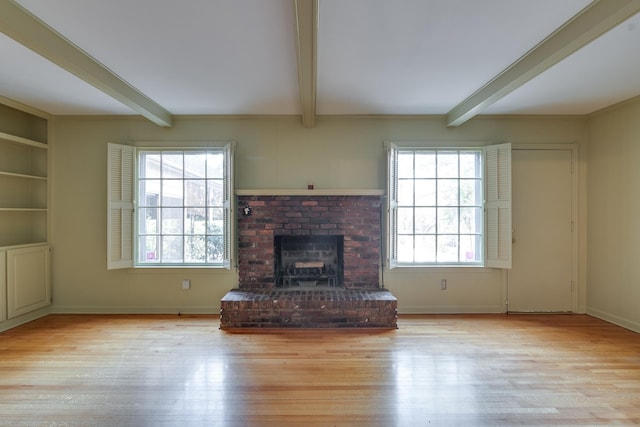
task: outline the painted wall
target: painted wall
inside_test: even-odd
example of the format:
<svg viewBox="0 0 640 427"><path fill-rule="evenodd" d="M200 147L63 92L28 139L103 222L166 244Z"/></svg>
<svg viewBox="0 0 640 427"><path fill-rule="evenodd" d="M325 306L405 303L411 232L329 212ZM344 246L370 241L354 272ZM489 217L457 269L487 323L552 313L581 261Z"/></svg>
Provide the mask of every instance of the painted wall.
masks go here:
<svg viewBox="0 0 640 427"><path fill-rule="evenodd" d="M479 145L509 141L515 144L577 143L586 148L586 118L477 118L458 128L447 128L443 117L421 118L318 118L314 129L302 128L299 118L237 118L177 117L172 128L160 128L142 118L56 118L53 122L52 183L53 310L59 312L180 312L217 313L221 296L237 285L237 273L217 269L154 269L106 270L106 167L107 142L134 142L159 146L197 145L207 141L236 140L236 189L303 188L312 181L317 189L385 189L385 164L384 141L423 141L424 145ZM421 269L409 268L384 272L384 284L398 297L400 313L465 312L504 312L505 276L499 269ZM586 301L582 284L586 282L584 264L580 262L578 286L582 301ZM192 279L192 290L181 290L181 280ZM439 291L440 281L445 276L448 281L448 291ZM585 169L581 169L581 193L586 181ZM582 217L587 208L579 207ZM580 234L586 230L581 223Z"/></svg>
<svg viewBox="0 0 640 427"><path fill-rule="evenodd" d="M638 189L640 181L640 120L640 99L601 113L591 118L588 125L589 134L588 157L589 170L588 185L588 290L588 313L640 332L640 200Z"/></svg>

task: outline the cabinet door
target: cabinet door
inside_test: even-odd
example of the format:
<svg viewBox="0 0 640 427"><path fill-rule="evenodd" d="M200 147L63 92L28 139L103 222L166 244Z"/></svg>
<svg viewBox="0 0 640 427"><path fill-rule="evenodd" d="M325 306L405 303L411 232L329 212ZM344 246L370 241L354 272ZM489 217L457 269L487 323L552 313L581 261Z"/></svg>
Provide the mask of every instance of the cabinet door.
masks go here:
<svg viewBox="0 0 640 427"><path fill-rule="evenodd" d="M7 310L8 318L13 318L46 306L50 304L49 254L48 244L7 250L6 262L7 276Z"/></svg>

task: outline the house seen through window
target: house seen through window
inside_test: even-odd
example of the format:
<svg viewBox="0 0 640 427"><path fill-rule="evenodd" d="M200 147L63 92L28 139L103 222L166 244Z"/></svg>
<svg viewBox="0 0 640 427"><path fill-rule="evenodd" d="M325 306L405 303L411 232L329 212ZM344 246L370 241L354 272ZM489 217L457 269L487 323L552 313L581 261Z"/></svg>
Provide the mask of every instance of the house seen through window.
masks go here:
<svg viewBox="0 0 640 427"><path fill-rule="evenodd" d="M413 150L399 149L398 154L398 263L482 263L483 249L483 188L482 183L483 167L481 150Z"/></svg>
<svg viewBox="0 0 640 427"><path fill-rule="evenodd" d="M224 247L224 196L224 156L221 150L211 151L145 151L138 153L138 163L137 258L137 264L174 264L178 263L199 264L209 264L222 263Z"/></svg>

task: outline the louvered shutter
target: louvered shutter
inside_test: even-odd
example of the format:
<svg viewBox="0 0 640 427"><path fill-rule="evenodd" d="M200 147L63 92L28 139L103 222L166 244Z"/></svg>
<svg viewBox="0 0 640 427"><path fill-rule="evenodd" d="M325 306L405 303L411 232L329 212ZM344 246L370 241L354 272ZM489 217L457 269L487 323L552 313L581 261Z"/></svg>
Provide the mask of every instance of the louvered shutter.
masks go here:
<svg viewBox="0 0 640 427"><path fill-rule="evenodd" d="M397 251L397 217L398 195L398 150L396 145L390 142L386 142L387 158L387 206L386 229L387 249L386 260L387 268L392 269L398 266Z"/></svg>
<svg viewBox="0 0 640 427"><path fill-rule="evenodd" d="M231 142L224 147L224 198L223 205L224 211L223 215L224 229L224 242L223 265L225 269L231 269L235 250L235 237L234 198L235 194L234 185L234 156L235 142Z"/></svg>
<svg viewBox="0 0 640 427"><path fill-rule="evenodd" d="M485 232L486 242L486 260L485 265L489 267L510 269L512 265L512 213L511 202L512 198L511 181L511 144L507 143L485 147L486 165L486 195L485 210L486 228Z"/></svg>
<svg viewBox="0 0 640 427"><path fill-rule="evenodd" d="M114 269L128 268L133 267L133 251L134 197L135 147L116 144L108 144L108 190L107 235L107 269Z"/></svg>

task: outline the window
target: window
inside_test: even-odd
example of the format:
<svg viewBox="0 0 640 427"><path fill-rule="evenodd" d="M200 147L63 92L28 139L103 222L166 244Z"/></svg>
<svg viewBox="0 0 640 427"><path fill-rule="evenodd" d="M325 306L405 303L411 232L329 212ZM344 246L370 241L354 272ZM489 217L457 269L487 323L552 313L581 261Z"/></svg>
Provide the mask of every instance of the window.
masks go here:
<svg viewBox="0 0 640 427"><path fill-rule="evenodd" d="M400 148L392 144L387 144L389 179L387 192L389 202L387 220L387 265L391 268L398 266L485 266L509 268L511 256L510 181L510 144L480 148L449 148L439 149L417 148Z"/></svg>
<svg viewBox="0 0 640 427"><path fill-rule="evenodd" d="M136 266L222 266L229 268L231 263L232 223L231 209L232 181L232 144L222 148L164 149L137 149L133 147L109 144L110 157L109 177L110 191L108 268L120 268ZM130 187L135 187L135 203L132 196L134 192ZM121 200L128 197L128 201Z"/></svg>

